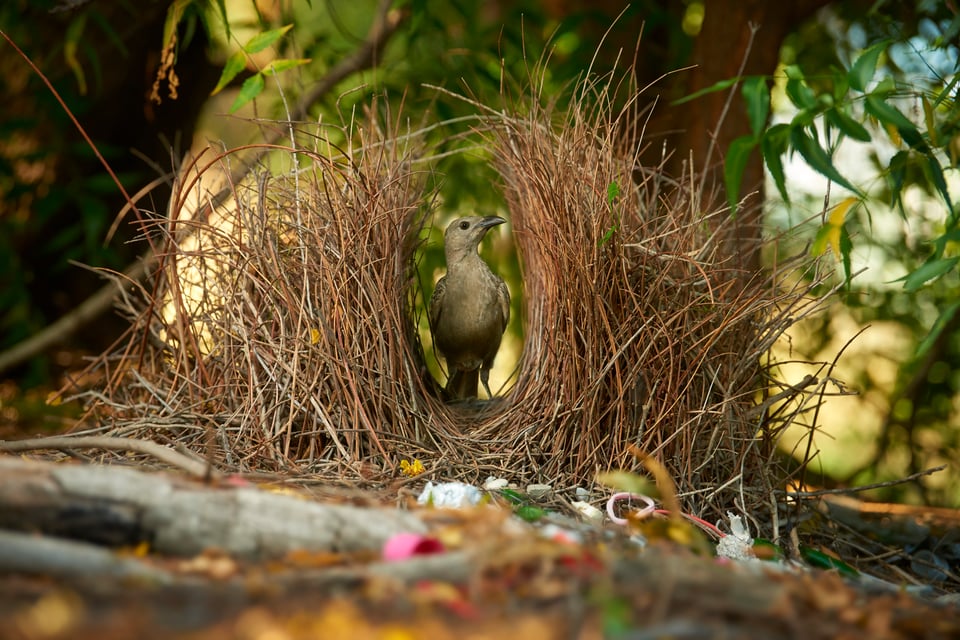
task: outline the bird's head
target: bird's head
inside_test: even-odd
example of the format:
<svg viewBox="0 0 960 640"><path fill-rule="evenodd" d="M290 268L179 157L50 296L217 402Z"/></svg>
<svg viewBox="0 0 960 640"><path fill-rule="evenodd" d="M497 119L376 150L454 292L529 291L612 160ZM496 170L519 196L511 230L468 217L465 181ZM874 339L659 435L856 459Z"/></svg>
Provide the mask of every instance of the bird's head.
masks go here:
<svg viewBox="0 0 960 640"><path fill-rule="evenodd" d="M448 256L455 255L460 255L470 252L475 252L479 244L489 229L506 222L504 218L497 216L468 216L453 220L447 227L444 235L445 249Z"/></svg>

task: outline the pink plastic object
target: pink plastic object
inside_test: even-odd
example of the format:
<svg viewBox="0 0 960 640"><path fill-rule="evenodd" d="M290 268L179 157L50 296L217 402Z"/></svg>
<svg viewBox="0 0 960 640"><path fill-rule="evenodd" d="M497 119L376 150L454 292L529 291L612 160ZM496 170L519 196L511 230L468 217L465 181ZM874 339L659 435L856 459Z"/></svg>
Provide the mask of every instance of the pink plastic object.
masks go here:
<svg viewBox="0 0 960 640"><path fill-rule="evenodd" d="M440 553L444 551L443 544L437 539L427 536L411 533L400 533L389 538L384 545L382 553L383 559L388 562L404 560L413 556Z"/></svg>
<svg viewBox="0 0 960 640"><path fill-rule="evenodd" d="M619 517L616 512L615 506L618 501L636 501L643 502L646 506L633 514L635 518L640 519L647 517L653 513L656 509L654 501L650 497L643 495L633 494L626 492L620 492L612 495L607 502L607 513L611 521L619 525L624 525L628 523L627 519Z"/></svg>

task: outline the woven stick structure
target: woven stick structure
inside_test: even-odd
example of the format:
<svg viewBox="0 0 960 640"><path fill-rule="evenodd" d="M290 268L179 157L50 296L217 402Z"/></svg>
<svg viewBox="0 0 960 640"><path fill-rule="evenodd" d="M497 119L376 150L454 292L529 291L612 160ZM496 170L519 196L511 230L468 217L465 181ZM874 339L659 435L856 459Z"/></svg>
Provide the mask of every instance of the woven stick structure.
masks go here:
<svg viewBox="0 0 960 640"><path fill-rule="evenodd" d="M234 157L230 152L183 170L179 195L149 233L160 234L163 247L153 289L123 301L133 320L129 344L99 362L112 374L104 393L94 395L93 407L121 431L176 444L226 469L394 478L400 459L419 458L434 478L479 482L489 475L568 486L592 481L597 471L618 468L644 470L632 450L645 452L670 474L687 509L717 516L733 506L767 505L786 477L773 463L777 438L810 407L808 388L788 389L772 381L766 358L771 346L791 324L817 306L802 281L743 270L731 243L734 219L704 199L702 186L692 175L673 180L654 167L640 167L616 133L624 129L605 86L584 84L565 110L535 99L498 113L478 105L478 134L491 149L510 211L510 225L523 272L523 348L515 386L501 398L445 405L429 372L416 328L422 311L416 260L432 208L416 134L402 134L372 114L364 124L317 136L313 150L278 150L293 166L283 171L260 169L233 186L225 203L211 197ZM796 402L774 415L769 397Z"/></svg>

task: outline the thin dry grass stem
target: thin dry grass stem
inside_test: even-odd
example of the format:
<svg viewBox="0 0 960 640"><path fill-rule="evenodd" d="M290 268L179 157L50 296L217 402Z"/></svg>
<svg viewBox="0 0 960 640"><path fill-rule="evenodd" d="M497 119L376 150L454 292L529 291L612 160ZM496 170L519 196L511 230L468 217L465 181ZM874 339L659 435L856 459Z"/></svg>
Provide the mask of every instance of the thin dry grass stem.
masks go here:
<svg viewBox="0 0 960 640"><path fill-rule="evenodd" d="M529 97L500 112L471 99L480 115L473 119L502 177L523 276L524 344L513 390L489 402L444 405L427 369L416 329L421 298L415 263L431 200L419 167L432 158L416 148L420 133L376 117L336 130L325 124L307 137L309 150L274 148L275 156L297 153L298 174L264 168L232 186L229 201L217 200L235 150L185 166L169 213L143 231L160 238L154 287L129 293L122 302L133 321L130 343L99 360L112 383L89 400L122 431L184 446L224 469L383 477L403 458L421 458L434 478L481 482L490 474L566 487L592 482L596 471L620 467L644 471L631 448L653 458L672 478L683 507L706 517L719 517L732 508L768 510L786 477L775 461L776 444L787 425L808 423L823 389L813 382L777 383L767 353L784 331L820 305L809 281L793 275L806 263L782 261L770 277L742 270L729 250L738 223L708 200L694 174L666 177L658 167L640 167L619 133L636 104L614 106L627 84L582 83L567 109Z"/></svg>

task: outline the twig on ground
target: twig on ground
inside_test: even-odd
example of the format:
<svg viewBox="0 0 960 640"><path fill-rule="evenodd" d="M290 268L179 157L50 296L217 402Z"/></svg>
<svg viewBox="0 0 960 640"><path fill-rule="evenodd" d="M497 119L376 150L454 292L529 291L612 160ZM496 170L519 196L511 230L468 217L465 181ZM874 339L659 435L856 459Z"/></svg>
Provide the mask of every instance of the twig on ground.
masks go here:
<svg viewBox="0 0 960 640"><path fill-rule="evenodd" d="M217 474L210 464L185 455L152 441L129 438L105 436L55 436L49 437L10 441L0 441L0 451L19 452L48 449L64 451L74 449L98 449L118 451L128 451L148 455L160 461L180 469L192 475L200 477L215 477Z"/></svg>
<svg viewBox="0 0 960 640"><path fill-rule="evenodd" d="M827 489L811 491L783 491L782 494L791 497L808 498L826 495L833 495L854 494L856 493L895 486L914 481L922 477L942 471L949 466L945 464L935 467L926 469L909 475L899 479L846 488Z"/></svg>

